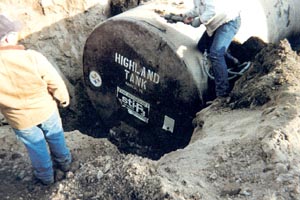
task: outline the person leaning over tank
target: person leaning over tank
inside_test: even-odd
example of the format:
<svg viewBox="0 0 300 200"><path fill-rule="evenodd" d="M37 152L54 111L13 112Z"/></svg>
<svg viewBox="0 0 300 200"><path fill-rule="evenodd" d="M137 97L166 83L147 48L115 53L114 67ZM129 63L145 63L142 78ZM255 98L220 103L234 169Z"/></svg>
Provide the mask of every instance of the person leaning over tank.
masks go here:
<svg viewBox="0 0 300 200"><path fill-rule="evenodd" d="M31 161L35 178L45 185L54 184L54 175L52 159L58 166L64 172L68 171L72 160L70 152L66 145L60 116L57 105L64 107L68 106L69 102L69 96L68 91L64 82L56 70L47 59L47 58L37 51L26 49L22 45L18 45L18 33L19 29L16 22L13 22L4 15L0 15L0 79L3 85L0 89L0 110L14 131L16 135L25 145Z"/></svg>
<svg viewBox="0 0 300 200"><path fill-rule="evenodd" d="M203 34L198 43L198 49L203 53L206 49L211 62L214 75L216 97L220 99L226 99L230 92L230 88L228 78L227 65L225 61L225 57L229 58L236 64L238 64L238 60L230 55L227 51L228 48L239 29L241 24L240 13L241 9L240 2L242 0L194 0L194 7L189 11L183 14L183 21L185 24L189 24L195 27L199 26L202 24L206 26L206 30Z"/></svg>

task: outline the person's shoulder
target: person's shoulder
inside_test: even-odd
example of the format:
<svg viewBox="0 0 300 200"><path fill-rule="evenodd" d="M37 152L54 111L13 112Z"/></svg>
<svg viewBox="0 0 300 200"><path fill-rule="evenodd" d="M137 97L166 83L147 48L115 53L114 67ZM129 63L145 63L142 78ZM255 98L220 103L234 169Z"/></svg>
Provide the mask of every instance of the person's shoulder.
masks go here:
<svg viewBox="0 0 300 200"><path fill-rule="evenodd" d="M31 57L33 57L37 59L44 59L45 57L42 53L36 50L32 49L26 49L26 54Z"/></svg>
<svg viewBox="0 0 300 200"><path fill-rule="evenodd" d="M29 54L38 55L42 54L38 51L33 49L26 49L26 52Z"/></svg>

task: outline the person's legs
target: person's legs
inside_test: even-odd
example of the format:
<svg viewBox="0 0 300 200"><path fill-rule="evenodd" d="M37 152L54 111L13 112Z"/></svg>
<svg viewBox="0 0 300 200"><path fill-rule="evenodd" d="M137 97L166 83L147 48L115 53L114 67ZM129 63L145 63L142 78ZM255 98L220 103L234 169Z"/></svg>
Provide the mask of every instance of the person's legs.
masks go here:
<svg viewBox="0 0 300 200"><path fill-rule="evenodd" d="M228 95L229 91L229 85L227 67L225 59L225 55L228 48L233 38L237 32L240 26L240 19L238 16L238 18L220 26L216 31L214 35L214 38L211 46L209 55L212 65L214 73L215 81L216 96L224 96Z"/></svg>
<svg viewBox="0 0 300 200"><path fill-rule="evenodd" d="M198 50L202 53L206 52L205 51L206 49L208 54L209 52L209 50L211 49L209 49L212 44L213 40L213 36L210 37L207 33L206 31L205 31L199 40L197 46Z"/></svg>
<svg viewBox="0 0 300 200"><path fill-rule="evenodd" d="M62 170L66 171L67 169L65 168L69 167L72 161L71 155L69 150L67 146L66 145L63 128L62 125L60 116L58 112L55 112L50 118L38 126L44 131L45 137L48 143L53 160L60 166Z"/></svg>
<svg viewBox="0 0 300 200"><path fill-rule="evenodd" d="M27 149L32 165L34 172L35 177L40 180L45 184L50 184L54 182L52 163L50 155L48 151L48 149L47 144L45 140L44 135L41 129L35 126L27 129L21 130L14 129L14 131L19 139L24 143Z"/></svg>

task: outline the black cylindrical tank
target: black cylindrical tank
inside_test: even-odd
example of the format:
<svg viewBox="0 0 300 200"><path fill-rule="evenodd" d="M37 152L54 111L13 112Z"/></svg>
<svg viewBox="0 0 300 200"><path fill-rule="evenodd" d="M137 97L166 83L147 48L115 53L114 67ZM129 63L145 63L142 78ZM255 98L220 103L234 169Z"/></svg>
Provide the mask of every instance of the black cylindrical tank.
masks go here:
<svg viewBox="0 0 300 200"><path fill-rule="evenodd" d="M207 89L207 77L200 67L201 56L196 47L196 40L180 32L157 14L150 7L130 11L109 19L95 28L86 41L83 58L84 78L88 95L103 122L109 127L112 138L123 144L128 142L127 148L136 144L146 147L152 151L158 150L169 151L185 146L189 141L193 130L192 121L196 113L203 106L205 89Z"/></svg>

